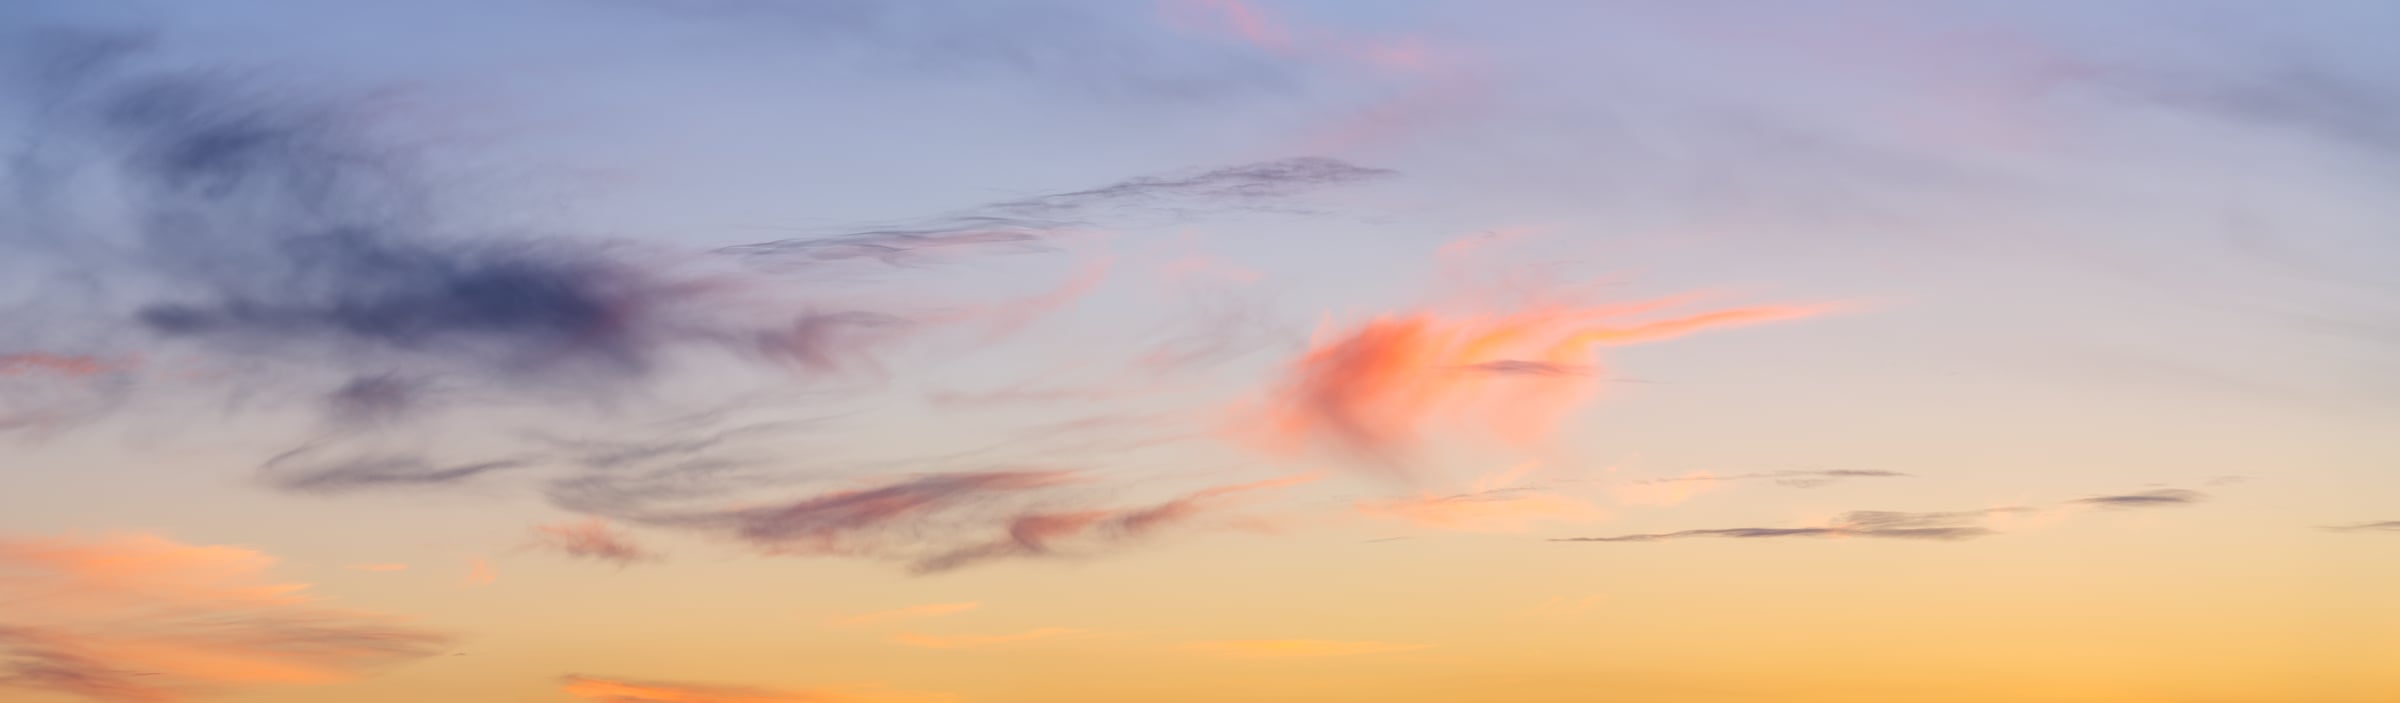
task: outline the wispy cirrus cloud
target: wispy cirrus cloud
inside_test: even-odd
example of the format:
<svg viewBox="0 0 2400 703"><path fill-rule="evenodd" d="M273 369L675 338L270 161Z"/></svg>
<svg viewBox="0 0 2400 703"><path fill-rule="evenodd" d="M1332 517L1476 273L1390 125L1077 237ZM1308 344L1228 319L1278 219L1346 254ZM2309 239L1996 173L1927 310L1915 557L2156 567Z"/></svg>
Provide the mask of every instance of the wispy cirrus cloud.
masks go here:
<svg viewBox="0 0 2400 703"><path fill-rule="evenodd" d="M2145 508L2183 506L2198 503L2205 499L2205 494L2188 489L2159 489L2134 493L2096 496L2067 501L2071 504L2094 506L2109 508Z"/></svg>
<svg viewBox="0 0 2400 703"><path fill-rule="evenodd" d="M1428 649L1434 645L1375 641L1347 641L1304 639L1269 639L1265 640L1231 640L1195 642L1184 645L1185 650L1198 653L1242 658L1294 658L1355 656L1414 651Z"/></svg>
<svg viewBox="0 0 2400 703"><path fill-rule="evenodd" d="M537 548L557 552L572 557L611 562L623 566L638 562L660 559L660 555L641 546L627 533L599 519L581 520L533 526L534 538L531 545Z"/></svg>
<svg viewBox="0 0 2400 703"><path fill-rule="evenodd" d="M2206 499L2206 494L2186 489L2158 489L2142 492L2089 497L2063 501L2048 509L2029 506L2014 506L1955 512L1852 511L1838 516L1825 524L1789 527L1755 527L1715 528L1597 537L1556 538L1550 541L1575 542L1647 542L1703 538L1753 539L1794 538L1871 538L1946 541L1964 541L1998 533L1984 522L2013 516L2047 514L2062 516L2061 508L2137 509L2194 505Z"/></svg>
<svg viewBox="0 0 2400 703"><path fill-rule="evenodd" d="M818 493L800 499L734 508L657 508L638 498L621 506L618 517L636 523L705 531L729 537L769 554L867 557L902 561L916 573L940 572L1000 559L1078 556L1120 547L1169 529L1192 525L1210 514L1237 507L1242 496L1314 481L1315 476L1298 476L1206 488L1161 501L1124 507L1089 507L1094 501L1084 494L1097 487L1093 477L1076 471L1015 469L914 475L853 488Z"/></svg>
<svg viewBox="0 0 2400 703"><path fill-rule="evenodd" d="M408 565L404 563L367 563L365 564L356 564L344 567L351 570L384 573L408 570Z"/></svg>
<svg viewBox="0 0 2400 703"><path fill-rule="evenodd" d="M1396 172L1323 157L1299 157L1251 163L1183 174L1139 177L1088 189L1050 193L984 204L948 215L892 225L853 230L839 230L723 248L718 251L770 272L794 273L862 259L896 267L921 267L965 256L1054 251L1058 240L1076 234L1095 222L1149 213L1197 213L1260 208L1322 188L1366 182L1394 176Z"/></svg>
<svg viewBox="0 0 2400 703"><path fill-rule="evenodd" d="M1399 519L1424 528L1476 532L1524 532L1544 522L1588 522L1606 515L1586 501L1531 489L1499 489L1477 493L1446 495L1426 494L1409 498L1361 501L1354 507L1358 512L1371 516Z"/></svg>
<svg viewBox="0 0 2400 703"><path fill-rule="evenodd" d="M166 703L244 688L352 680L387 667L437 653L452 637L386 616L318 605L305 584L271 581L266 574L277 560L252 549L219 545L189 545L146 533L87 538L0 538L0 622L0 687L36 690L107 703Z"/></svg>
<svg viewBox="0 0 2400 703"><path fill-rule="evenodd" d="M1966 540L1996 534L1980 522L1993 513L2029 510L2025 508L1997 508L1977 511L1920 513L1879 511L1856 511L1842 514L1822 526L1721 528L1598 537L1553 538L1559 542L1648 542L1700 538L1758 539L1789 538L1868 538L1949 541Z"/></svg>
<svg viewBox="0 0 2400 703"><path fill-rule="evenodd" d="M1473 481L1470 492L1446 495L1427 492L1406 498L1361 500L1352 509L1364 515L1402 520L1429 529L1480 532L1524 532L1543 522L1582 522L1600 519L1606 515L1588 501L1538 486L1517 485L1542 467L1540 462L1530 461Z"/></svg>
<svg viewBox="0 0 2400 703"><path fill-rule="evenodd" d="M1317 480L1316 475L1302 475L1205 489L1146 506L1065 511L1044 510L1020 513L1008 520L1003 537L950 549L915 560L910 569L922 573L945 571L995 559L1063 556L1144 538L1160 530L1183 525L1206 513L1224 508L1243 494L1280 489Z"/></svg>
<svg viewBox="0 0 2400 703"><path fill-rule="evenodd" d="M2323 528L2330 531L2343 532L2391 532L2400 533L2400 520L2390 521L2369 522L2330 526Z"/></svg>
<svg viewBox="0 0 2400 703"><path fill-rule="evenodd" d="M829 688L791 691L749 687L673 682L629 680L569 674L561 679L560 692L593 703L951 703L957 699L946 695L889 690L877 687Z"/></svg>

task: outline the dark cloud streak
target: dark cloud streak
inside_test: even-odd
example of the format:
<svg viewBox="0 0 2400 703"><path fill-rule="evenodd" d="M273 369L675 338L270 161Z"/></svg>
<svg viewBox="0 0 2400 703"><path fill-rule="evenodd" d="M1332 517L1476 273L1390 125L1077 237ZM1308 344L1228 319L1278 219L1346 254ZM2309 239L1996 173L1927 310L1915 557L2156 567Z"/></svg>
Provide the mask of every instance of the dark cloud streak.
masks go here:
<svg viewBox="0 0 2400 703"><path fill-rule="evenodd" d="M2205 494L2196 491L2181 489L2160 489L2135 493L2089 497L2070 501L2070 503L2115 508L2140 508L2182 506L2198 503L2206 498Z"/></svg>
<svg viewBox="0 0 2400 703"><path fill-rule="evenodd" d="M1767 539L1795 537L1816 538L1852 537L1944 541L1961 541L1992 535L1993 531L1976 523L1991 513L2018 511L2022 508L2003 508L1985 511L1920 513L1876 511L1856 511L1844 514L1823 527L1697 529L1664 533L1634 534L1605 537L1558 538L1550 541L1569 542L1648 542L1695 538Z"/></svg>

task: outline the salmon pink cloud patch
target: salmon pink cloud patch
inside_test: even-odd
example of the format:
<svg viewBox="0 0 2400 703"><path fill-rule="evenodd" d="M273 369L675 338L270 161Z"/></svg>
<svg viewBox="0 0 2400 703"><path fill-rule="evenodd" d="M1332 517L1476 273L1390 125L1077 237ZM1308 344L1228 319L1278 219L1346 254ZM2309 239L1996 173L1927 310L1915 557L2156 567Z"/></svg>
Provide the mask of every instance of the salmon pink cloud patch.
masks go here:
<svg viewBox="0 0 2400 703"><path fill-rule="evenodd" d="M1591 399L1599 389L1597 352L1605 347L1661 341L1707 330L1806 317L1825 311L1823 306L1761 305L1668 314L1693 302L1685 297L1628 304L1580 306L1539 305L1504 314L1449 314L1427 310L1379 316L1343 329L1322 330L1309 348L1292 361L1262 403L1247 408L1242 421L1250 435L1269 448L1291 453L1314 446L1327 447L1392 470L1434 430L1475 429L1510 446L1529 446L1546 439L1569 412Z"/></svg>
<svg viewBox="0 0 2400 703"><path fill-rule="evenodd" d="M439 651L451 638L381 615L314 605L305 584L274 581L265 575L277 560L249 548L220 545L191 545L144 533L88 538L0 538L0 624L0 690L33 690L110 703L167 703L244 687L339 682Z"/></svg>

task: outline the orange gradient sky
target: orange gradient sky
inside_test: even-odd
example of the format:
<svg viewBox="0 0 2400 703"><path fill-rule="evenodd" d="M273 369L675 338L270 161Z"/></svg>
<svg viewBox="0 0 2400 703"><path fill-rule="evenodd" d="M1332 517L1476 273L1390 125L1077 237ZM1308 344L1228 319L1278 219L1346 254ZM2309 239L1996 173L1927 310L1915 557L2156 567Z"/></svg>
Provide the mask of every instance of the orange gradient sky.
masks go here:
<svg viewBox="0 0 2400 703"><path fill-rule="evenodd" d="M0 408L0 700L9 703L1195 703L1216 701L1790 703L2388 703L2400 692L2400 326L2400 205L2400 59L2385 37L2400 11L2372 3L2105 2L1505 3L1309 0L78 2L0 3Z"/></svg>

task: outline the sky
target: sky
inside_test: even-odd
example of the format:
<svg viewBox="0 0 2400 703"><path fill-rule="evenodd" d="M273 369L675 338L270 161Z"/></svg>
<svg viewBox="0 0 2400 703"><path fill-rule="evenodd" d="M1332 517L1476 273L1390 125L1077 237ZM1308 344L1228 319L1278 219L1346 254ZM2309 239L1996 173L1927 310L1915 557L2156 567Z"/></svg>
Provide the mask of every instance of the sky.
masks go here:
<svg viewBox="0 0 2400 703"><path fill-rule="evenodd" d="M2370 703L2400 685L2400 199L2400 6L2378 2L1437 2L1433 0L432 0L428 2L28 1L0 9L0 700L29 703L938 703L1307 701Z"/></svg>

